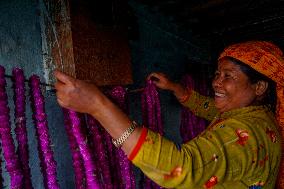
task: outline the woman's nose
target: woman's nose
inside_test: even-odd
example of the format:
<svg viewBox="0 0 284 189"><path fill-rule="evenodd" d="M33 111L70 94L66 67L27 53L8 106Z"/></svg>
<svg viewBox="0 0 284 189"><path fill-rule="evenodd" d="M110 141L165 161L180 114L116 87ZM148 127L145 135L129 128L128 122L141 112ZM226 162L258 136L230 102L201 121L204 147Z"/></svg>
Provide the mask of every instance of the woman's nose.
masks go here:
<svg viewBox="0 0 284 189"><path fill-rule="evenodd" d="M220 87L222 84L223 79L219 76L218 76L214 78L212 83L213 87Z"/></svg>

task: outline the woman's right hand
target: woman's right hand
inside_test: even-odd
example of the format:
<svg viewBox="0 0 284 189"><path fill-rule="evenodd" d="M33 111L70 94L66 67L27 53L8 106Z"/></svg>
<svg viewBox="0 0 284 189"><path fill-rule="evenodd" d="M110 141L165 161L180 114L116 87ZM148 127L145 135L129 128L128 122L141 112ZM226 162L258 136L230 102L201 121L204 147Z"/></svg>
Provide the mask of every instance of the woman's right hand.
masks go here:
<svg viewBox="0 0 284 189"><path fill-rule="evenodd" d="M173 90L175 85L177 84L173 82L163 73L153 72L154 73L149 74L147 78L147 80L152 80L153 82L158 88L166 90L171 90L171 91Z"/></svg>

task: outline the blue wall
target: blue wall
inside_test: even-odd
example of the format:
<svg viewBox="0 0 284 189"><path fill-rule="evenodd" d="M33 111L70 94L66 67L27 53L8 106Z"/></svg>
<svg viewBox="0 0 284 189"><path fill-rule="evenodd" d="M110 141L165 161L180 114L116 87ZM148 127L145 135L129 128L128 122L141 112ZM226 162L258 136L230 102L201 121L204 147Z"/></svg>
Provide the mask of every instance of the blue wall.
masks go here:
<svg viewBox="0 0 284 189"><path fill-rule="evenodd" d="M13 66L23 68L26 78L28 78L33 74L39 75L43 81L44 74L43 67L43 63L40 24L40 16L38 6L38 1L34 0L0 0L0 65L4 66L6 70L6 74L11 75ZM74 188L74 183L71 158L63 123L61 110L57 105L55 96L52 93L43 91L46 98L46 111L48 115L49 131L51 137L55 160L57 161L58 178L61 189L70 189ZM27 119L28 138L30 154L30 166L32 170L32 181L35 189L44 189L41 175L37 150L37 143L34 126L31 119L31 115L30 104L28 103L26 107L27 111ZM7 79L8 83L7 89L9 101L9 106L11 109L11 118L13 118L13 104L12 99L13 95L11 87L11 83L9 79ZM4 163L2 163L3 176L5 181L5 185L9 187L9 177L4 167ZM14 127L14 122L12 119L12 130ZM26 101L29 102L28 96Z"/></svg>

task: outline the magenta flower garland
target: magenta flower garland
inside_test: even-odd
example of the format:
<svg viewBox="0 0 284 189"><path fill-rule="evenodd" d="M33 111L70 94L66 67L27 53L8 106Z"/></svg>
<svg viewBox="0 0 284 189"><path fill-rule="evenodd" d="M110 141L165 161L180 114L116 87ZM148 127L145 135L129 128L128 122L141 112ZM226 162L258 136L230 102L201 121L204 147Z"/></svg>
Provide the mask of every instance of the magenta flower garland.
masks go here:
<svg viewBox="0 0 284 189"><path fill-rule="evenodd" d="M117 157L119 162L120 168L119 167L120 173L120 174L122 177L122 188L125 189L131 189L135 188L135 178L132 169L131 165L132 166L131 162L127 159L127 157L124 152L120 149L116 148ZM128 111L127 108L128 110L126 103L126 91L123 87L119 86L112 88L111 94L110 94L114 102L116 102L117 105L126 112Z"/></svg>
<svg viewBox="0 0 284 189"><path fill-rule="evenodd" d="M41 167L41 171L43 175L44 184L46 189L59 189L59 186L57 182L56 163L53 156L53 152L50 145L51 144L49 135L48 130L47 116L45 112L45 107L44 98L41 92L40 85L40 80L38 76L34 75L32 76L31 76L29 81L31 93L31 103L33 111L33 117L34 123L36 127L36 133L37 135L39 156L41 163L40 162Z"/></svg>
<svg viewBox="0 0 284 189"><path fill-rule="evenodd" d="M0 188L3 188L3 180L4 182L2 175L2 168L1 167L2 163L2 159L0 157ZM1 154L1 150L0 148L0 152Z"/></svg>
<svg viewBox="0 0 284 189"><path fill-rule="evenodd" d="M151 80L148 80L143 92L141 96L141 103L142 113L143 125L154 131L160 133L158 134L163 135L162 121L161 114L161 110L159 96L155 86ZM155 188L162 188L155 183L150 180L147 177L144 186L144 188L148 189Z"/></svg>
<svg viewBox="0 0 284 189"><path fill-rule="evenodd" d="M15 151L15 147L13 141L13 139L11 133L10 120L8 104L8 98L6 93L6 89L5 71L4 67L0 66L0 124L0 137L2 145L3 153L4 158L6 162L6 168L10 176L10 188L13 189L23 189L23 175L20 167L20 163Z"/></svg>
<svg viewBox="0 0 284 189"><path fill-rule="evenodd" d="M92 149L93 152L96 156L96 162L100 162L97 165L99 170L102 175L102 184L104 189L111 189L113 188L111 171L110 167L110 163L108 159L107 150L103 136L102 131L102 129L100 123L91 116L87 114L87 123L91 139Z"/></svg>
<svg viewBox="0 0 284 189"><path fill-rule="evenodd" d="M25 80L24 75L22 70L18 68L14 68L12 73L13 75L14 100L15 108L15 126L16 124L15 130L16 138L18 142L18 145L17 152L23 172L24 180L24 188L27 189L32 189L31 175L29 165L29 159L28 142L26 125L25 108L26 103L25 99Z"/></svg>
<svg viewBox="0 0 284 189"><path fill-rule="evenodd" d="M107 131L103 128L101 129L102 133L102 136L105 141L106 148L107 150L107 155L109 159L109 166L111 167L111 171L112 185L117 187L118 189L121 184L121 176L119 170L119 166L116 165L119 165L117 155L115 146L112 143L112 138Z"/></svg>
<svg viewBox="0 0 284 189"><path fill-rule="evenodd" d="M161 116L161 109L160 104L159 95L156 89L156 87L151 80L148 80L141 97L142 101L141 105L142 109L143 120L143 124L148 127L152 130L159 133L159 134L163 135L162 121Z"/></svg>
<svg viewBox="0 0 284 189"><path fill-rule="evenodd" d="M86 183L85 170L82 157L75 137L73 134L71 126L71 121L68 115L68 110L63 108L64 118L64 123L65 127L69 142L70 150L71 148L73 166L75 177L75 188L78 189L85 189L86 187Z"/></svg>
<svg viewBox="0 0 284 189"><path fill-rule="evenodd" d="M69 116L71 129L74 136L78 145L83 161L85 169L86 181L87 189L99 189L100 185L98 177L96 174L97 170L91 154L91 152L88 146L86 139L86 135L83 134L80 128L81 124L81 120L77 112L70 110L67 111L67 116Z"/></svg>
<svg viewBox="0 0 284 189"><path fill-rule="evenodd" d="M196 136L200 133L205 129L207 124L205 120L194 115L188 108L184 107L182 107L181 115L181 119L180 130L181 136L183 140L183 142L186 142L190 140ZM202 85L198 84L199 88L196 89L194 81L189 75L188 75L183 78L182 82L187 88L196 90L202 94L206 94L207 92L206 86L205 83L202 83Z"/></svg>

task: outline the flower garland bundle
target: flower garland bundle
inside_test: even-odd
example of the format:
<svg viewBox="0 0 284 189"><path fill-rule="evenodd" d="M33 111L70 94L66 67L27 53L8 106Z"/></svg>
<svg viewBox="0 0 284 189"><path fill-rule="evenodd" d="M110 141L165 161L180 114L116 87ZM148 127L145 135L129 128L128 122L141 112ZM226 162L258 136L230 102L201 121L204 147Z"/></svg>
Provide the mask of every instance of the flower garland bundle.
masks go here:
<svg viewBox="0 0 284 189"><path fill-rule="evenodd" d="M127 157L123 151L121 149L117 148L116 147L116 152L119 163L120 176L121 175L122 176L122 180L123 184L122 185L123 189L131 189L135 188L135 178L132 169L131 165L132 166L131 162L127 159ZM126 103L126 91L123 87L119 86L113 88L110 94L112 99L120 108L126 112L128 111L127 108L128 110Z"/></svg>
<svg viewBox="0 0 284 189"><path fill-rule="evenodd" d="M190 140L196 136L203 131L206 127L206 121L203 119L195 116L188 108L184 107L182 107L181 116L180 132L184 143ZM185 86L190 89L195 89L195 87L194 80L188 75L183 78L182 82L184 85ZM196 89L202 94L206 94L206 85L203 83L202 85L198 85L200 89Z"/></svg>
<svg viewBox="0 0 284 189"><path fill-rule="evenodd" d="M71 130L75 138L80 151L83 162L84 163L86 180L87 189L98 189L100 188L99 179L98 179L96 174L97 172L95 164L92 157L91 152L87 143L86 138L84 134L81 129L81 120L79 114L71 110L67 110L67 116L69 117L70 121Z"/></svg>
<svg viewBox="0 0 284 189"><path fill-rule="evenodd" d="M152 130L162 135L164 134L163 131L161 115L161 108L160 104L159 95L156 89L156 87L151 80L148 80L141 97L142 101L141 106L142 107L143 123L144 125L149 127Z"/></svg>
<svg viewBox="0 0 284 189"><path fill-rule="evenodd" d="M156 87L151 80L148 80L143 92L141 96L141 98L142 104L141 102L143 125L146 126L152 130L159 133L161 135L165 134L163 132L161 113L161 109L159 97ZM153 182L149 179L146 179L146 181L144 187L148 189L153 188L162 188Z"/></svg>
<svg viewBox="0 0 284 189"><path fill-rule="evenodd" d="M71 124L68 114L68 110L67 109L63 109L64 117L64 123L66 131L68 138L71 151L72 155L72 159L75 176L75 185L76 189L85 189L86 187L85 169L84 166L83 161L75 136L74 136L72 131Z"/></svg>
<svg viewBox="0 0 284 189"><path fill-rule="evenodd" d="M22 189L23 187L23 175L20 167L20 163L16 153L15 151L15 147L13 141L12 134L11 136L10 120L8 104L8 98L6 92L5 70L4 67L0 66L0 124L0 138L2 142L3 155L6 162L6 168L10 176L11 181L10 184L10 188L13 189Z"/></svg>
<svg viewBox="0 0 284 189"><path fill-rule="evenodd" d="M108 132L104 129L103 128L101 129L102 133L102 137L104 138L106 146L107 151L107 155L109 159L110 164L108 165L112 168L111 169L112 185L118 187L116 188L120 188L117 186L120 186L122 181L120 180L122 179L119 171L119 165L117 157L116 149L112 143L112 138Z"/></svg>
<svg viewBox="0 0 284 189"><path fill-rule="evenodd" d="M2 171L1 166L2 160L0 157L0 188L5 188L3 186L3 182ZM0 148L0 152L1 154L1 150Z"/></svg>
<svg viewBox="0 0 284 189"><path fill-rule="evenodd" d="M18 142L18 146L17 153L20 160L20 163L22 168L24 179L24 188L27 189L32 189L31 175L29 165L29 159L28 142L26 125L25 110L26 101L25 100L25 80L24 75L22 70L18 68L14 68L12 73L13 75L14 100L15 108L15 126L16 124L15 130L16 138Z"/></svg>
<svg viewBox="0 0 284 189"><path fill-rule="evenodd" d="M33 111L33 117L34 123L36 127L36 131L38 143L39 156L41 163L41 170L43 175L45 188L50 189L59 189L59 185L58 185L56 177L57 177L56 168L56 163L53 156L53 152L50 145L50 137L48 133L48 129L47 116L45 112L45 107L44 98L41 92L40 85L40 80L38 76L34 75L32 76L31 76L29 81L31 93L31 103Z"/></svg>
<svg viewBox="0 0 284 189"><path fill-rule="evenodd" d="M99 162L98 167L102 176L103 189L113 189L112 176L110 167L110 163L108 159L107 150L105 145L101 126L98 121L93 118L92 116L88 115L87 116L87 122L89 133L90 134L93 153L96 154L96 162Z"/></svg>

